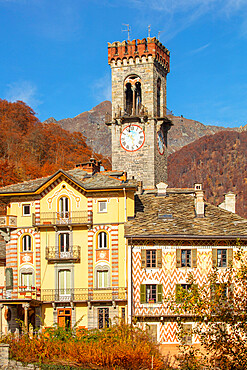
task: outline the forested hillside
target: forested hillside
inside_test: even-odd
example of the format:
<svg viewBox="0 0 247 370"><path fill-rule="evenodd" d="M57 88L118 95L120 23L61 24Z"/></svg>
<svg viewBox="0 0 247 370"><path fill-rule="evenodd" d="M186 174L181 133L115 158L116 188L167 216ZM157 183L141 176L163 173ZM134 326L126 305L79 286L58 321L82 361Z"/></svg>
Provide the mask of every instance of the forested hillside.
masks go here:
<svg viewBox="0 0 247 370"><path fill-rule="evenodd" d="M92 150L86 143L85 138L81 133L77 132L71 133L61 128L61 126L55 123L41 123L35 115L34 111L27 105L20 101L12 103L5 100L0 99L0 186L2 186L34 178L50 175L60 168L65 169L71 169L78 163L89 160L91 156L102 160L104 165L109 167L109 162L105 160L102 156L92 152Z"/></svg>
<svg viewBox="0 0 247 370"><path fill-rule="evenodd" d="M182 148L168 157L168 181L169 187L192 187L197 182L202 183L206 195L206 199L211 203L217 205L224 200L224 194L230 190L234 192L237 196L236 201L236 212L242 216L247 217L247 132L222 131L213 135L205 136Z"/></svg>

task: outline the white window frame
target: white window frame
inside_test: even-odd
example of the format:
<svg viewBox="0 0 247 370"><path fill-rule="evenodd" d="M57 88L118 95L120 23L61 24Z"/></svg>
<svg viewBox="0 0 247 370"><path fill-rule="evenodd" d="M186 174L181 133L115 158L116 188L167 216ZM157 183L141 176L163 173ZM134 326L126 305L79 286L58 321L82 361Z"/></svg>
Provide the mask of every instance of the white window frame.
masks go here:
<svg viewBox="0 0 247 370"><path fill-rule="evenodd" d="M32 252L32 238L29 234L25 234L25 236L24 234L21 240L21 251L24 252ZM25 248L24 249L24 245L25 243ZM27 242L28 239L28 244ZM25 242L24 241L25 238Z"/></svg>
<svg viewBox="0 0 247 370"><path fill-rule="evenodd" d="M29 204L23 204L22 207L22 214L24 217L32 215L31 214L31 205ZM25 211L24 213L25 207L29 207L29 213L25 213Z"/></svg>
<svg viewBox="0 0 247 370"><path fill-rule="evenodd" d="M105 200L102 200L98 201L98 213L107 213L107 201ZM104 205L104 209L101 209L101 205Z"/></svg>
<svg viewBox="0 0 247 370"><path fill-rule="evenodd" d="M97 236L97 249L108 249L108 235L106 231L103 230L99 232ZM104 237L102 236L105 235Z"/></svg>

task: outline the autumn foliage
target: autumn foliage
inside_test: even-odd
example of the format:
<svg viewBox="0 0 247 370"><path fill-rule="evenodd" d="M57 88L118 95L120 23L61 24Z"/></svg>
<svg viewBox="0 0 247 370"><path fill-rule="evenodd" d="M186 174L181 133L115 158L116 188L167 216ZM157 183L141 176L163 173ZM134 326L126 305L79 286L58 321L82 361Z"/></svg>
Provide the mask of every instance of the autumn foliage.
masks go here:
<svg viewBox="0 0 247 370"><path fill-rule="evenodd" d="M10 184L52 174L57 170L61 168L65 170L73 168L75 164L88 160L93 156L102 161L104 166L109 167L109 163L106 162L102 156L92 152L91 148L87 146L84 136L78 132L71 133L63 129L57 123L41 123L31 108L22 101L18 101L13 103L0 99L0 186L4 186Z"/></svg>
<svg viewBox="0 0 247 370"><path fill-rule="evenodd" d="M153 368L157 370L167 368L156 346L150 339L147 333L128 325L123 324L99 330L97 329L92 330L82 329L78 331L70 330L66 330L62 328L52 328L42 334L37 334L31 339L27 334L17 338L13 335L5 338L4 341L10 344L10 353L12 358L27 363L51 364L91 369L132 369L132 370Z"/></svg>
<svg viewBox="0 0 247 370"><path fill-rule="evenodd" d="M205 191L206 200L213 204L217 205L224 201L224 194L232 190L236 195L236 212L242 216L247 218L247 131L240 132L228 131L222 131L213 135L205 136L182 148L168 157L168 183L170 187L193 187L195 183L202 183Z"/></svg>

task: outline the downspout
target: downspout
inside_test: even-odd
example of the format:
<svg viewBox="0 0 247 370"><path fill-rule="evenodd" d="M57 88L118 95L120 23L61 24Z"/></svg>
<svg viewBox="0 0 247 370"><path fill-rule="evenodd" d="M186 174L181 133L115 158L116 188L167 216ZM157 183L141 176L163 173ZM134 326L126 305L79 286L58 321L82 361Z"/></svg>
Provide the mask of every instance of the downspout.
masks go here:
<svg viewBox="0 0 247 370"><path fill-rule="evenodd" d="M127 189L123 188L124 196L124 205L125 215L124 222L127 222L127 205L126 194L126 190Z"/></svg>

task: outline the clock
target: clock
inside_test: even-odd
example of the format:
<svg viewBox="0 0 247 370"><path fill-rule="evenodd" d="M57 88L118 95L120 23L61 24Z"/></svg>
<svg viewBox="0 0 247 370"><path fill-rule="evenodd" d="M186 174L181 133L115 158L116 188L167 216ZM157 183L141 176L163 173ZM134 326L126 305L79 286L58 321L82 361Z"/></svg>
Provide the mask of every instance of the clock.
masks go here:
<svg viewBox="0 0 247 370"><path fill-rule="evenodd" d="M120 143L123 149L129 152L133 152L138 150L143 146L145 139L145 134L141 127L135 124L133 124L124 128L120 136Z"/></svg>
<svg viewBox="0 0 247 370"><path fill-rule="evenodd" d="M163 155L165 150L164 135L162 130L160 129L157 133L157 142L158 150L161 155Z"/></svg>

